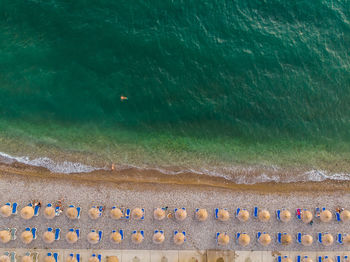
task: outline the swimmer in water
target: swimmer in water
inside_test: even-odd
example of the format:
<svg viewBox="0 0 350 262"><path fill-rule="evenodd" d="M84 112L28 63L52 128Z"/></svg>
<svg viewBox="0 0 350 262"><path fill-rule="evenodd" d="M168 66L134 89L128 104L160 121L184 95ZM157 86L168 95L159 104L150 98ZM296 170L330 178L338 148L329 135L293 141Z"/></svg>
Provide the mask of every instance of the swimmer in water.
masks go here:
<svg viewBox="0 0 350 262"><path fill-rule="evenodd" d="M129 99L125 96L122 96L120 97L121 101L127 100Z"/></svg>

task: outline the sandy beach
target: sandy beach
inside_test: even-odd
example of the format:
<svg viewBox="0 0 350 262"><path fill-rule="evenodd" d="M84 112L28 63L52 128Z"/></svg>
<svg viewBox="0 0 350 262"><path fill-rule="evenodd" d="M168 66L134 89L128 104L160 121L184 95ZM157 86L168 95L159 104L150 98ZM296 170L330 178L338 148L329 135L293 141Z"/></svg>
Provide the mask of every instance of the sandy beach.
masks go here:
<svg viewBox="0 0 350 262"><path fill-rule="evenodd" d="M36 199L40 200L43 206L64 197L64 207L73 204L82 208L81 218L77 221L72 221L62 214L53 220L45 219L41 211L38 217L25 221L19 215L9 218L1 218L3 227L16 227L19 235L26 227L37 227L39 237L26 247L19 238L4 245L9 248L46 248L67 249L71 248L126 249L162 249L166 250L195 249L276 250L298 250L302 251L313 250L327 251L336 250L345 250L346 247L335 243L327 248L316 242L317 232L329 232L335 237L337 233L348 233L348 225L333 220L329 223L322 223L316 218L313 225L304 224L294 218L287 224L276 221L275 210L281 208L288 208L293 214L297 208L306 208L313 210L317 207L325 207L333 211L338 207L349 208L350 196L347 190L347 183L324 182L320 183L288 184L234 185L213 179L201 180L174 177L164 178L156 176L142 177L138 174L107 174L82 174L68 175L50 174L46 171L27 167L2 165L0 188L2 195L2 202L18 202L20 208L28 204L31 200ZM132 209L138 207L145 208L145 221L115 221L110 218L109 211L112 206L122 206ZM242 223L233 217L234 212L238 207L247 209L251 214L255 206L268 209L271 214L271 221L264 223L252 218L247 223ZM184 207L188 210L188 217L182 222L167 218L162 221L154 221L153 216L154 208L167 206L171 209ZM43 243L41 236L48 227L60 227L62 232L61 240L49 244ZM295 238L297 232L308 233L314 237L314 244L308 248L296 243ZM94 221L88 217L87 212L92 205L105 205L106 210L102 217ZM81 239L72 246L65 241L65 235L72 227L81 229ZM233 238L237 232L247 232L251 237L251 243L247 248L240 247ZM109 235L113 229L123 229L125 233L125 239L120 245L112 244L109 240ZM269 233L274 238L270 246L264 247L257 243L255 236L258 231ZM232 215L228 222L221 222L214 219L214 208L227 208ZM275 241L277 232L286 232L293 236L294 243L288 246L282 246ZM103 230L103 239L99 244L93 245L88 243L87 236L91 229ZM173 245L173 230L187 231L187 242L181 246ZM231 239L230 244L225 247L218 246L215 239L216 232L227 232ZM136 245L131 242L131 234L132 230L145 230L145 238L142 244ZM196 208L206 208L209 214L207 222L199 222L194 219L194 212ZM158 246L152 242L152 236L155 229L165 230L165 242Z"/></svg>

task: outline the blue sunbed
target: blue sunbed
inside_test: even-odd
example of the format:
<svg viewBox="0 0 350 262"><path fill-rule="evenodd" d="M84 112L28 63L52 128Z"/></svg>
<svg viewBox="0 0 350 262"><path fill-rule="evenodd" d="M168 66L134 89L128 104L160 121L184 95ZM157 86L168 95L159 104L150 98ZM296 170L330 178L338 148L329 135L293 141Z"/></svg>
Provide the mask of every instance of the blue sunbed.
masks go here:
<svg viewBox="0 0 350 262"><path fill-rule="evenodd" d="M15 203L12 203L12 214L17 214L17 209L18 205L15 201Z"/></svg>
<svg viewBox="0 0 350 262"><path fill-rule="evenodd" d="M59 240L60 238L60 228L56 228L55 231L55 240Z"/></svg>
<svg viewBox="0 0 350 262"><path fill-rule="evenodd" d="M336 257L337 262L341 262L341 257L339 256Z"/></svg>
<svg viewBox="0 0 350 262"><path fill-rule="evenodd" d="M297 242L300 243L301 243L302 234L299 232L297 234Z"/></svg>
<svg viewBox="0 0 350 262"><path fill-rule="evenodd" d="M318 233L318 239L319 243L322 243L322 236L323 234L322 233Z"/></svg>
<svg viewBox="0 0 350 262"><path fill-rule="evenodd" d="M254 207L253 217L254 216L256 219L258 216L258 207Z"/></svg>
<svg viewBox="0 0 350 262"><path fill-rule="evenodd" d="M281 245L282 241L281 238L282 240L282 234L280 231L277 235L277 239L278 243L280 243Z"/></svg>
<svg viewBox="0 0 350 262"><path fill-rule="evenodd" d="M340 212L336 212L335 215L336 213L336 219L337 221L341 221Z"/></svg>
<svg viewBox="0 0 350 262"><path fill-rule="evenodd" d="M277 211L276 209L276 214L277 220L281 220L280 216L281 212L282 211L278 209Z"/></svg>
<svg viewBox="0 0 350 262"><path fill-rule="evenodd" d="M337 236L337 241L339 244L343 244L343 238L341 233L340 232Z"/></svg>
<svg viewBox="0 0 350 262"><path fill-rule="evenodd" d="M162 230L156 230L155 229L154 234L159 233L164 234L164 231Z"/></svg>
<svg viewBox="0 0 350 262"><path fill-rule="evenodd" d="M280 256L278 256L277 259L278 262L281 262L282 261L282 257Z"/></svg>

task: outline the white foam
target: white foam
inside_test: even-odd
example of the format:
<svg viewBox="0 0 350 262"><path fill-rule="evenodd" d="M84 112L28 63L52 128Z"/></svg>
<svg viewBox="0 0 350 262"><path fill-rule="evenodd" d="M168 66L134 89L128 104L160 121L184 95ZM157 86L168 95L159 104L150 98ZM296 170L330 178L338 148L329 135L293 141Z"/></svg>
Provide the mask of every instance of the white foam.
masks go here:
<svg viewBox="0 0 350 262"><path fill-rule="evenodd" d="M87 165L80 163L67 161L61 162L56 162L51 159L47 157L31 158L27 156L12 156L8 154L1 152L0 151L0 156L6 159L9 159L21 163L33 166L46 168L52 172L55 173L63 173L67 174L74 173L86 173L91 172L97 170L101 170L104 168L98 168Z"/></svg>

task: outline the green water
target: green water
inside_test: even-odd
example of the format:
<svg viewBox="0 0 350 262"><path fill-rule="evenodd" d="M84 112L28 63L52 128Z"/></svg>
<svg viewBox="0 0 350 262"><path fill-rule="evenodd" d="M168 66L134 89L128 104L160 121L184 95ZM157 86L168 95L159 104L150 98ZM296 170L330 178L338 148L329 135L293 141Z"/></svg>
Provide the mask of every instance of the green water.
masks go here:
<svg viewBox="0 0 350 262"><path fill-rule="evenodd" d="M349 57L350 35L350 1L344 1L189 1L135 1L122 3L110 0L90 1L79 0L73 1L30 1L2 0L0 9L0 151L16 156L47 157L61 161L76 161L101 167L114 163L142 167L172 167L192 169L259 165L286 167L302 167L348 173L350 166L350 61ZM120 96L127 96L128 100L121 101Z"/></svg>

